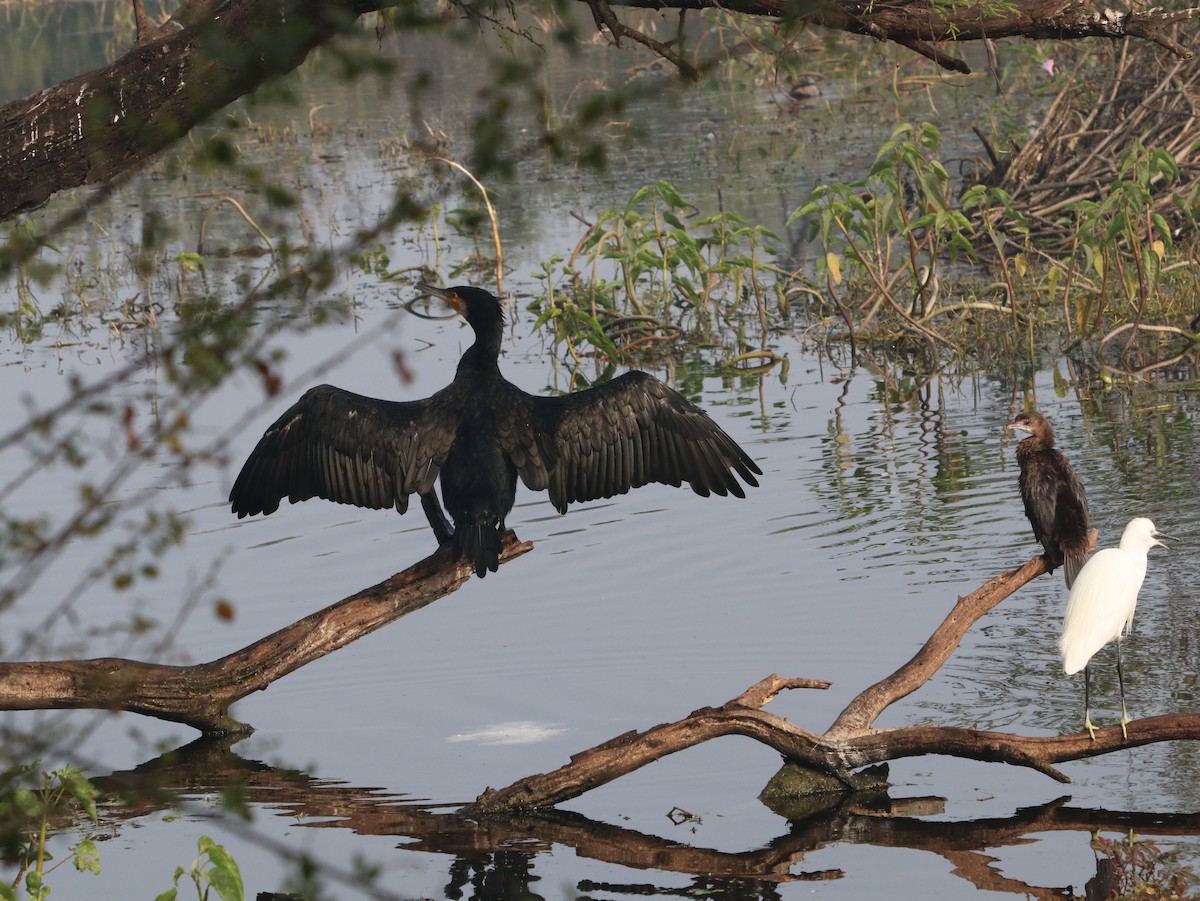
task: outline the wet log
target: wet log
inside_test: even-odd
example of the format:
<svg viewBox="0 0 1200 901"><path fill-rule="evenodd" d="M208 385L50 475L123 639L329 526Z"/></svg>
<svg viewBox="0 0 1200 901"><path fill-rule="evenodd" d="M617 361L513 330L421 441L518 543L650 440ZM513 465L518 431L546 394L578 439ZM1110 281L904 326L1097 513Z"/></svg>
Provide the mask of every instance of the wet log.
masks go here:
<svg viewBox="0 0 1200 901"><path fill-rule="evenodd" d="M454 561L449 546L385 581L357 593L218 660L190 666L171 666L118 658L0 663L0 710L69 709L108 709L134 712L195 727L206 734L248 734L252 728L233 719L227 711L233 703L255 691L264 690L277 679L451 593L473 576L473 565L465 559ZM533 549L532 543L519 541L510 530L504 537L500 560L502 564Z"/></svg>

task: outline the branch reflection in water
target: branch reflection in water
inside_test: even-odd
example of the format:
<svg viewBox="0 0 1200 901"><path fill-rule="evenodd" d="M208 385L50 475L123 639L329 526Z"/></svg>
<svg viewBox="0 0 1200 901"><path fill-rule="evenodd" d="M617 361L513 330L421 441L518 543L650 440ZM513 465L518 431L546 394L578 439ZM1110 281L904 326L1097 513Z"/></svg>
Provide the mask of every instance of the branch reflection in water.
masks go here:
<svg viewBox="0 0 1200 901"><path fill-rule="evenodd" d="M978 889L1038 898L1071 897L1060 887L1037 886L1001 875L988 851L1029 843L1045 832L1135 832L1158 836L1200 835L1200 813L1175 814L1068 807L1069 796L1014 812L1011 816L949 821L930 820L944 811L944 798L891 798L885 793L858 795L804 819L789 823L779 836L757 848L731 852L693 846L678 837L649 835L557 810L472 820L457 813L457 805L421 805L369 787L359 787L243 758L230 749L236 738L201 739L126 771L93 780L103 789L125 795L132 803L116 816L130 819L173 810L173 798L237 791L260 815L268 813L295 819L301 827L349 829L357 834L405 838L396 849L446 856L449 897L461 896L468 885L477 900L536 896L538 858L560 845L581 857L641 870L688 875L691 888L591 883L577 886L578 891L767 899L780 897L778 889L784 883L842 878L841 870L802 870L806 855L835 843L924 851L942 857L952 865L954 874Z"/></svg>

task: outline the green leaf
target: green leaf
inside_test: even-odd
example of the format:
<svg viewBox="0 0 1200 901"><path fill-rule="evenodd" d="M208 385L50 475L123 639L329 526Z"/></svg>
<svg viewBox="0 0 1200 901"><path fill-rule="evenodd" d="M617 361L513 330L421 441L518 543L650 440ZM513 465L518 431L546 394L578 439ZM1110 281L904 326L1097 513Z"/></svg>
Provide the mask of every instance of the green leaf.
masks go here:
<svg viewBox="0 0 1200 901"><path fill-rule="evenodd" d="M82 806L89 817L94 823L98 822L96 799L100 796L100 792L77 768L68 766L53 772L52 775L57 776L64 789Z"/></svg>
<svg viewBox="0 0 1200 901"><path fill-rule="evenodd" d="M44 885L42 879L41 875L35 868L26 874L25 883L25 887L31 901L41 901L47 897L49 893L49 888Z"/></svg>
<svg viewBox="0 0 1200 901"><path fill-rule="evenodd" d="M85 839L79 843L72 849L74 857L74 866L78 872L91 872L99 876L101 872L99 853L92 839Z"/></svg>
<svg viewBox="0 0 1200 901"><path fill-rule="evenodd" d="M178 892L177 887L173 887L156 896L155 901L176 901Z"/></svg>
<svg viewBox="0 0 1200 901"><path fill-rule="evenodd" d="M239 868L231 855L220 845L214 843L205 836L201 836L201 852L206 850L212 867L207 874L210 883L223 901L244 901L244 890ZM203 846L206 838L210 846L205 850Z"/></svg>
<svg viewBox="0 0 1200 901"><path fill-rule="evenodd" d="M630 210L642 201L649 195L652 190L651 186L645 186L636 192L626 205L626 210Z"/></svg>
<svg viewBox="0 0 1200 901"><path fill-rule="evenodd" d="M27 788L17 788L11 793L13 807L25 816L40 816L43 809L43 801L39 794Z"/></svg>
<svg viewBox="0 0 1200 901"><path fill-rule="evenodd" d="M1171 246L1172 240L1171 230L1165 218L1160 213L1151 213L1151 220L1154 227L1168 247Z"/></svg>
<svg viewBox="0 0 1200 901"><path fill-rule="evenodd" d="M665 181L660 181L656 183L656 188L660 196L673 208L685 208L691 206L682 197L678 192L673 185Z"/></svg>

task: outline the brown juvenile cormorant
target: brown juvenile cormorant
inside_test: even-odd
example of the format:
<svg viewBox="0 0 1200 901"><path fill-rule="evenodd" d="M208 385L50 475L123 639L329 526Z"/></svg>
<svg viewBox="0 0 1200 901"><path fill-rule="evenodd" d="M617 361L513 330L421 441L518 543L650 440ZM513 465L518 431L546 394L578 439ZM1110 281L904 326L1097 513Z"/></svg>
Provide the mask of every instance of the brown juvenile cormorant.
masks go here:
<svg viewBox="0 0 1200 901"><path fill-rule="evenodd" d="M1052 568L1062 564L1066 585L1070 588L1087 559L1089 548L1088 507L1085 489L1072 466L1061 452L1054 447L1054 432L1046 419L1037 412L1021 412L1007 427L1010 431L1027 433L1028 437L1019 443L1016 454L1020 470L1019 485L1025 511L1036 539L1042 544Z"/></svg>
<svg viewBox="0 0 1200 901"><path fill-rule="evenodd" d="M532 490L546 490L560 514L573 502L610 497L654 481L677 486L686 481L698 495L745 495L734 473L752 487L762 469L702 410L651 375L634 370L588 390L557 397L539 397L524 392L501 376L498 366L504 319L500 303L490 292L472 287L437 288L420 284L422 290L445 299L472 327L476 340L462 355L453 382L427 399L404 402L368 398L326 384L311 389L265 432L238 475L229 497L237 517L275 511L284 496L294 503L314 497L376 509L393 506L403 514L411 494L417 493L439 544L454 543L456 556L466 555L480 577L497 569L505 518L514 505L517 476ZM433 488L440 476L443 501L454 526L446 519Z"/></svg>

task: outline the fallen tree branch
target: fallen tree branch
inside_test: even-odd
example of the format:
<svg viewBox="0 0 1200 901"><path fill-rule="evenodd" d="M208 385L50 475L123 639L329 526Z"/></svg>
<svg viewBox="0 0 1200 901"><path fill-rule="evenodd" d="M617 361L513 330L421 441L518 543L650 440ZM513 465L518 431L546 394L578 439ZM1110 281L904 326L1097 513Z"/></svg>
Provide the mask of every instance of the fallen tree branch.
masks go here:
<svg viewBox="0 0 1200 901"><path fill-rule="evenodd" d="M922 686L943 665L975 622L1016 590L1050 569L1040 556L1021 567L991 579L970 595L961 598L918 653L891 675L873 685L854 698L824 735L817 735L760 709L781 690L793 688L826 688L830 683L811 679L784 679L772 674L719 708L702 708L677 721L661 724L641 732L629 732L571 757L569 763L552 772L525 777L500 790L488 788L461 812L473 816L554 806L679 751L720 736L739 735L751 738L781 753L789 764L833 779L847 791L857 788L852 770L901 758L934 754L1029 767L1063 783L1071 781L1054 765L1161 741L1200 740L1200 714L1154 716L1133 721L1127 728L1127 739L1117 725L1098 730L1094 740L1086 731L1063 736L1035 737L950 726L927 725L887 729L871 728L883 710ZM1093 529L1089 538L1093 547L1097 536Z"/></svg>
<svg viewBox="0 0 1200 901"><path fill-rule="evenodd" d="M724 0L718 8L727 13L784 19L894 42L927 57L944 68L966 74L972 71L963 60L950 56L936 45L1013 37L1033 39L1074 40L1100 37L1114 39L1131 37L1155 43L1184 59L1193 58L1193 52L1164 32L1166 28L1200 17L1198 8L1165 11L1160 7L1129 11L1106 10L1099 12L1086 0L1026 0L1010 4L996 4L981 0L958 5L918 0L881 4L865 0L813 0L799 6L786 0ZM595 10L596 3L655 10L672 9L681 10L711 8L710 0L582 0ZM629 37L632 29L622 25L622 33Z"/></svg>
<svg viewBox="0 0 1200 901"><path fill-rule="evenodd" d="M188 666L172 666L115 658L0 664L0 710L69 709L102 709L125 710L192 726L207 734L248 734L253 729L228 715L231 704L255 691L264 690L277 679L455 591L474 574L469 560L453 561L448 546L385 581L357 593L216 661ZM533 549L532 543L519 541L511 531L504 535L500 560L502 564Z"/></svg>

